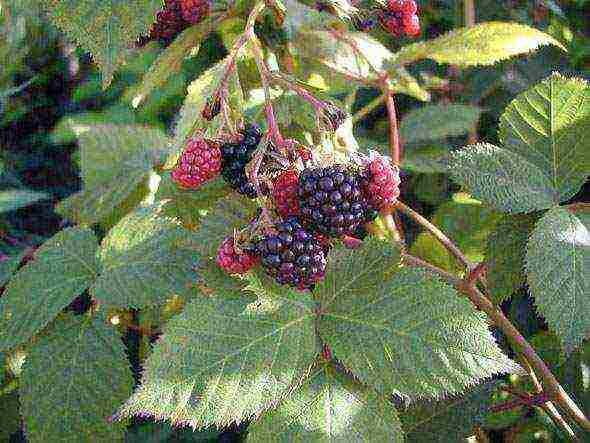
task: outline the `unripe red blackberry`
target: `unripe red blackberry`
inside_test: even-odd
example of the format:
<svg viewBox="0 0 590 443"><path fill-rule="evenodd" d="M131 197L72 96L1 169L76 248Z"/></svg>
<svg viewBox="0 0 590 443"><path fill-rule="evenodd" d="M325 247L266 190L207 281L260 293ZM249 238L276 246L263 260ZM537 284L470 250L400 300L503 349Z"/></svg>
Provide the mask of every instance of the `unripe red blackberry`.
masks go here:
<svg viewBox="0 0 590 443"><path fill-rule="evenodd" d="M282 217L285 218L298 215L300 210L298 196L297 192L299 179L297 172L290 170L286 171L283 171L277 178L273 184L272 194L277 210Z"/></svg>
<svg viewBox="0 0 590 443"><path fill-rule="evenodd" d="M415 37L419 35L421 31L419 16L415 15L410 16L405 16L402 20L404 32L411 37Z"/></svg>
<svg viewBox="0 0 590 443"><path fill-rule="evenodd" d="M219 173L221 169L221 152L219 147L208 143L203 138L193 138L188 143L176 167L172 173L172 179L181 186L188 189L196 189L205 182L216 177Z"/></svg>
<svg viewBox="0 0 590 443"><path fill-rule="evenodd" d="M388 8L390 12L400 12L406 15L410 16L416 14L418 8L415 0L388 0Z"/></svg>
<svg viewBox="0 0 590 443"><path fill-rule="evenodd" d="M399 186L401 182L397 166L391 165L389 158L373 153L371 158L366 162L366 166L362 173L362 177L360 181L362 191L368 202L374 209L378 211L395 203L400 193Z"/></svg>
<svg viewBox="0 0 590 443"><path fill-rule="evenodd" d="M248 251L243 250L243 251L239 253L235 250L234 239L233 237L228 237L223 241L218 250L217 263L224 271L230 274L241 274L245 273L253 267L258 261L258 257L254 254Z"/></svg>
<svg viewBox="0 0 590 443"><path fill-rule="evenodd" d="M156 14L156 20L152 25L148 37L140 40L140 45L152 40L158 40L163 43L168 44L189 25L183 18L181 9L180 0L165 0L163 9Z"/></svg>
<svg viewBox="0 0 590 443"><path fill-rule="evenodd" d="M235 191L254 199L257 195L255 187L249 180L245 171L245 167L251 159L261 139L262 135L260 128L255 124L251 124L241 131L242 140L238 142L228 142L221 147L222 163L222 175L225 180Z"/></svg>
<svg viewBox="0 0 590 443"><path fill-rule="evenodd" d="M300 202L302 221L311 228L329 237L339 237L352 234L360 224L374 219L378 214L368 203L366 197L362 192L360 182L361 176L355 168L337 164L329 167L321 168L308 168L301 172L298 189L298 194Z"/></svg>
<svg viewBox="0 0 590 443"><path fill-rule="evenodd" d="M303 227L297 218L292 217L275 226L276 233L267 235L258 242L256 247L261 259L262 265L268 274L274 278L279 284L292 286L301 289L306 289L318 282L324 277L327 264L326 249L314 235Z"/></svg>
<svg viewBox="0 0 590 443"><path fill-rule="evenodd" d="M201 21L209 12L210 8L210 4L208 0L180 0L180 4L181 8L182 16L188 23L195 24Z"/></svg>

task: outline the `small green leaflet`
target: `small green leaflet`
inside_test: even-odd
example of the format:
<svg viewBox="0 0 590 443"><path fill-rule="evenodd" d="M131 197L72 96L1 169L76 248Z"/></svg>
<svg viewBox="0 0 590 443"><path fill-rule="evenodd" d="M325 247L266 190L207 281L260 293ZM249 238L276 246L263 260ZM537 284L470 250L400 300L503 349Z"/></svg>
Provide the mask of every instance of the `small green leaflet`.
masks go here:
<svg viewBox="0 0 590 443"><path fill-rule="evenodd" d="M253 443L266 441L281 442L343 442L357 441L370 442L403 442L404 438L397 413L388 400L369 388L363 387L328 363L323 363L313 371L301 386L296 390L275 410L268 411L249 427L248 441Z"/></svg>
<svg viewBox="0 0 590 443"><path fill-rule="evenodd" d="M316 289L322 312L318 326L320 336L331 346L334 356L364 382L372 385L385 394L395 393L407 397L441 397L449 393L459 393L479 381L500 373L513 371L517 366L504 355L493 339L484 316L476 312L467 300L459 296L453 288L422 270L412 269L398 269L396 257L399 253L386 243L371 239L362 248L351 251L339 247L331 253L326 278Z"/></svg>
<svg viewBox="0 0 590 443"><path fill-rule="evenodd" d="M555 45L565 50L564 46L552 37L536 29L518 23L498 22L488 22L450 32L436 39L424 41L405 46L395 54L395 60L397 64L403 65L427 58L434 60L440 63L447 63L462 66L489 65L516 55L529 53L544 45Z"/></svg>
<svg viewBox="0 0 590 443"><path fill-rule="evenodd" d="M102 71L102 83L104 88L108 87L112 80L114 72L123 64L131 47L142 34L146 34L158 10L162 8L161 2L157 0L132 0L121 2L110 0L42 0L54 24L66 34L68 38L80 45L86 51L90 52Z"/></svg>
<svg viewBox="0 0 590 443"><path fill-rule="evenodd" d="M30 349L21 378L20 396L27 429L27 438L31 443L57 441L95 442L99 441L122 442L124 438L123 427L116 424L108 423L108 418L132 392L133 381L122 340L103 319L94 319L68 314L53 323Z"/></svg>
<svg viewBox="0 0 590 443"><path fill-rule="evenodd" d="M199 224L203 216L203 210L207 210L212 206L221 198L225 197L230 192L230 188L226 184L221 178L216 179L203 184L196 193L194 190L180 188L178 184L173 181L169 173L164 173L159 187L154 199L164 202L163 210L165 214L178 219L182 222L183 226L189 229L195 229Z"/></svg>
<svg viewBox="0 0 590 443"><path fill-rule="evenodd" d="M531 89L519 95L506 109L500 120L500 138L506 149L521 156L537 167L550 182L550 188L554 194L555 203L566 201L577 193L590 173L590 88L585 80L575 78L568 78L555 73Z"/></svg>
<svg viewBox="0 0 590 443"><path fill-rule="evenodd" d="M528 243L526 258L527 280L539 312L547 321L550 327L562 340L567 352L570 352L581 344L590 331L590 256L590 208L584 208L574 212L573 208L559 207L547 212L537 223Z"/></svg>
<svg viewBox="0 0 590 443"><path fill-rule="evenodd" d="M533 229L537 216L533 214L506 216L499 222L489 237L486 250L485 261L487 268L486 276L488 288L495 303L500 303L510 297L514 291L525 283L524 265L527 241Z"/></svg>
<svg viewBox="0 0 590 443"><path fill-rule="evenodd" d="M471 105L457 104L429 104L413 110L406 114L400 124L400 136L404 143L414 143L427 140L433 140L446 137L457 136L463 135L476 126L481 112L480 108Z"/></svg>
<svg viewBox="0 0 590 443"><path fill-rule="evenodd" d="M168 420L175 425L189 425L194 428L212 425L222 426L250 419L278 402L292 385L297 385L314 360L318 345L315 337L313 302L302 297L298 300L284 299L262 309L255 304L251 305L253 299L245 296L235 298L221 294L210 298L203 296L193 299L182 313L170 320L146 364L141 386L119 412L119 416L150 415L159 420Z"/></svg>
<svg viewBox="0 0 590 443"><path fill-rule="evenodd" d="M212 209L204 220L196 233L197 239L196 246L198 251L205 257L216 257L219 246L226 237L233 235L233 230L245 227L253 218L256 213L257 208L254 203L242 196L232 193L227 197L219 200L216 206Z"/></svg>
<svg viewBox="0 0 590 443"><path fill-rule="evenodd" d="M9 212L24 207L28 206L41 200L47 199L49 195L45 193L26 190L13 189L13 190L0 191L0 213Z"/></svg>
<svg viewBox="0 0 590 443"><path fill-rule="evenodd" d="M22 268L10 281L0 301L0 350L5 350L26 342L59 314L74 298L82 293L95 279L99 271L96 258L97 242L93 232L88 229L75 227L63 230L43 244L36 252L35 259Z"/></svg>
<svg viewBox="0 0 590 443"><path fill-rule="evenodd" d="M540 169L521 156L505 149L489 144L477 144L453 153L450 164L451 176L459 183L463 184L472 192L473 196L503 211L510 213L524 213L536 210L549 208L555 204L555 197L550 180L544 175Z"/></svg>
<svg viewBox="0 0 590 443"><path fill-rule="evenodd" d="M102 267L102 272L91 291L95 297L105 303L121 307L142 307L163 302L174 295L184 294L197 277L193 269L199 257L190 244L193 234L180 226L177 221L161 215L161 208L155 206L139 208L128 215L113 228L109 232L102 242L99 254Z"/></svg>

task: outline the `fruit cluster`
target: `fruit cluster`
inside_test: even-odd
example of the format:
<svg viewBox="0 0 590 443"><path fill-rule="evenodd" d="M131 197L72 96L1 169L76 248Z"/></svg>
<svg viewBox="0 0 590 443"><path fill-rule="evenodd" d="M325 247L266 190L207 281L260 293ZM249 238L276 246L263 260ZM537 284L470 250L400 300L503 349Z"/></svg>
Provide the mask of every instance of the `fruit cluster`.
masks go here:
<svg viewBox="0 0 590 443"><path fill-rule="evenodd" d="M167 45L171 43L177 35L192 25L201 21L206 17L210 10L211 6L208 0L164 0L164 7L156 15L156 20L151 27L148 36L140 38L139 45L141 46L152 40L157 40Z"/></svg>
<svg viewBox="0 0 590 443"><path fill-rule="evenodd" d="M395 203L399 195L400 178L398 169L390 164L388 158L372 152L367 156L359 156L353 161L323 165L313 165L309 150L293 140L284 140L282 150L270 143L267 147L274 155L264 155L262 169L269 174L268 184L263 193L275 221L271 225L267 219L261 232L244 236L228 237L219 247L217 264L229 274L243 274L259 263L278 283L302 289L310 288L323 278L327 264L327 254L334 239L342 239L346 245L354 246L362 235L365 224L373 221L381 210ZM172 174L172 179L183 188L195 189L219 175L236 191L251 198L259 196L245 171L262 138L262 132L256 124L248 124L228 141L222 143L196 138L190 140ZM281 167L273 169L267 164L270 158L286 151L287 156Z"/></svg>

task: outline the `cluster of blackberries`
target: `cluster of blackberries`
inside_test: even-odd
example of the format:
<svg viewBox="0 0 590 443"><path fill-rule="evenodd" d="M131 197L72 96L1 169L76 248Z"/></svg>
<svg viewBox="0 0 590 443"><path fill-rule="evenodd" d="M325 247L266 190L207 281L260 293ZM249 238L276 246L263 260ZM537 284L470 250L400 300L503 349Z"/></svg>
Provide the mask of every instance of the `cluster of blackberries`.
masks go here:
<svg viewBox="0 0 590 443"><path fill-rule="evenodd" d="M192 25L198 23L206 17L210 10L211 5L208 0L164 0L164 8L157 13L156 20L151 27L148 36L140 38L139 45L141 46L152 40L157 40L165 44L170 44L178 34Z"/></svg>
<svg viewBox="0 0 590 443"><path fill-rule="evenodd" d="M376 153L371 153L354 162L306 167L299 173L295 162L289 162L292 168L270 173L273 178L263 193L271 198L272 206L280 221L273 226L264 226L264 236L247 239L244 245L236 245L234 237L227 238L219 248L217 262L222 269L231 274L243 274L260 262L267 273L279 283L302 289L310 288L323 278L327 264L327 254L333 238L340 238L353 247L358 241L349 241L354 237L361 238L364 225L374 220L381 210L395 203L399 194L399 170L390 164L388 159ZM234 190L251 198L258 197L254 186L248 179L245 170L262 138L261 130L256 124L249 124L232 140L221 145L201 138L191 139L172 173L173 180L184 188L195 189L205 182L220 174ZM283 147L308 164L309 152L292 140L287 140Z"/></svg>
<svg viewBox="0 0 590 443"><path fill-rule="evenodd" d="M282 171L274 181L271 194L277 211L284 221L277 224L245 254L250 254L242 260L255 264L254 256L260 257L263 269L279 283L302 289L310 288L323 278L327 264L327 254L331 243L329 238L342 238L349 247L356 247L359 241L353 239L365 237L364 225L377 217L379 211L394 203L399 195L400 179L398 169L392 166L385 157L373 153L358 164L337 164L324 167L305 168L299 175L295 170ZM232 256L226 249L227 239L220 250L220 257ZM221 265L228 273L235 273L235 265ZM224 263L223 259L219 258L217 263Z"/></svg>
<svg viewBox="0 0 590 443"><path fill-rule="evenodd" d="M172 173L172 179L181 186L188 189L196 189L205 182L221 174L225 181L236 191L251 198L257 197L255 186L248 179L244 168L252 158L254 152L258 146L262 136L259 126L250 124L240 131L236 140L220 145L214 142L205 140L201 138L192 138L188 143Z"/></svg>
<svg viewBox="0 0 590 443"><path fill-rule="evenodd" d="M356 27L362 31L368 31L378 22L389 33L395 37L400 37L404 34L411 37L415 37L419 35L421 31L420 22L418 15L418 7L415 0L387 0L386 7L371 12L371 17L363 19L356 20Z"/></svg>

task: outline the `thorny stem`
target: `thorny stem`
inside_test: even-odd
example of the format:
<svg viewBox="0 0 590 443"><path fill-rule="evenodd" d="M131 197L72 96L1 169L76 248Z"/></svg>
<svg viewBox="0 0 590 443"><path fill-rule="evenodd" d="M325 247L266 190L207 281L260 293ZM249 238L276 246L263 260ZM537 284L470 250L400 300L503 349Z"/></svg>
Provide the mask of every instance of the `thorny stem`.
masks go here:
<svg viewBox="0 0 590 443"><path fill-rule="evenodd" d="M326 108L326 105L323 101L318 99L314 96L308 91L304 88L295 82L288 79L283 75L277 72L271 74L270 79L273 82L279 84L285 88L293 91L312 106L317 113L321 112L322 110Z"/></svg>
<svg viewBox="0 0 590 443"><path fill-rule="evenodd" d="M401 150L396 110L393 95L387 84L385 79L383 86L389 121L389 134L390 154L394 162L397 166L401 166Z"/></svg>

